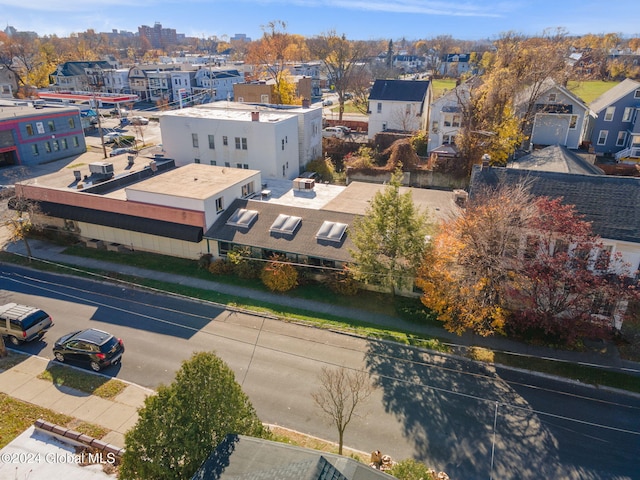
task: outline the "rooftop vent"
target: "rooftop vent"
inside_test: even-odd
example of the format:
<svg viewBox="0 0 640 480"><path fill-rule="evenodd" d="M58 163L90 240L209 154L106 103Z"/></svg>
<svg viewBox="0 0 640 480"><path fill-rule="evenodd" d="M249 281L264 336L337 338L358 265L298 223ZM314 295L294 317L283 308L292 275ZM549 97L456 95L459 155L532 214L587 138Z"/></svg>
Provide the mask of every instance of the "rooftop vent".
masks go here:
<svg viewBox="0 0 640 480"><path fill-rule="evenodd" d="M258 111L254 111L252 112L251 113L251 120L256 122L260 120L260 112Z"/></svg>

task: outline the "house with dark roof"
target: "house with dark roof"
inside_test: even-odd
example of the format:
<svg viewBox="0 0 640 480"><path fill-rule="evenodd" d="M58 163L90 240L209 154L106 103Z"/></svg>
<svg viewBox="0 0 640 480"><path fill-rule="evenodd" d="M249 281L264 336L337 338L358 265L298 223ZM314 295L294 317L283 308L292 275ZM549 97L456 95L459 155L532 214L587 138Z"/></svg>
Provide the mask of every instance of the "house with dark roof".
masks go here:
<svg viewBox="0 0 640 480"><path fill-rule="evenodd" d="M262 480L390 480L395 477L348 457L299 447L277 442L240 435L229 434L209 456L190 480L247 480L251 479Z"/></svg>
<svg viewBox="0 0 640 480"><path fill-rule="evenodd" d="M74 91L89 91L97 85L105 85L105 72L113 69L113 66L107 61L69 61L58 65L55 71L49 75L50 82L57 90Z"/></svg>
<svg viewBox="0 0 640 480"><path fill-rule="evenodd" d="M590 108L597 115L590 126L590 138L592 147L596 155L609 156L615 157L619 161L625 161L636 162L640 161L640 94L640 82L630 79L626 79L620 83L604 93L590 104Z"/></svg>
<svg viewBox="0 0 640 480"><path fill-rule="evenodd" d="M426 130L429 121L430 107L432 99L432 88L430 80L383 80L377 79L374 84L369 95L368 103L369 123L368 136L371 140L378 132L389 131L404 133L412 133L422 130Z"/></svg>
<svg viewBox="0 0 640 480"><path fill-rule="evenodd" d="M440 75L452 77L459 77L471 70L471 53L466 53L462 54L458 53L451 53L442 55L438 71Z"/></svg>
<svg viewBox="0 0 640 480"><path fill-rule="evenodd" d="M596 254L620 255L624 271L617 271L639 281L640 259L640 195L640 178L541 170L492 167L477 165L473 168L470 183L470 199L487 187L494 188L500 185L508 185L525 184L529 186L533 195L560 199L565 204L575 206L577 212L584 216L584 220L591 223L593 233L600 237L604 246L603 251Z"/></svg>

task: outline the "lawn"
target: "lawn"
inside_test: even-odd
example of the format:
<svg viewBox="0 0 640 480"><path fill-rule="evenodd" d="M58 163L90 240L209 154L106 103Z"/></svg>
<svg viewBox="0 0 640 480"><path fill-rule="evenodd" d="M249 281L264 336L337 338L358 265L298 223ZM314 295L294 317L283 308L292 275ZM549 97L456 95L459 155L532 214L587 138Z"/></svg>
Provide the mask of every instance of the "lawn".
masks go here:
<svg viewBox="0 0 640 480"><path fill-rule="evenodd" d="M590 104L594 100L607 91L618 84L620 82L592 81L568 81L567 88L587 104Z"/></svg>
<svg viewBox="0 0 640 480"><path fill-rule="evenodd" d="M441 79L436 79L432 80L433 98L436 99L443 95L445 93L455 88L457 80L448 78Z"/></svg>

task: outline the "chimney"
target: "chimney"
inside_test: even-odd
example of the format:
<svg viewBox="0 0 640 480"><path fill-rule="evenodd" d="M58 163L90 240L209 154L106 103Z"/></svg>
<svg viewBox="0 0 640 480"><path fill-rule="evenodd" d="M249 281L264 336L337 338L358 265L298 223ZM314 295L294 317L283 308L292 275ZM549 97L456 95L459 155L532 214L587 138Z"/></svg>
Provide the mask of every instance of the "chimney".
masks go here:
<svg viewBox="0 0 640 480"><path fill-rule="evenodd" d="M482 157L482 169L489 168L490 164L490 160L491 158L489 154L484 154Z"/></svg>
<svg viewBox="0 0 640 480"><path fill-rule="evenodd" d="M259 111L254 111L252 112L251 113L251 120L255 122L259 121L260 113Z"/></svg>
<svg viewBox="0 0 640 480"><path fill-rule="evenodd" d="M304 109L308 109L310 107L310 103L309 99L306 99L306 98L302 100L302 108Z"/></svg>

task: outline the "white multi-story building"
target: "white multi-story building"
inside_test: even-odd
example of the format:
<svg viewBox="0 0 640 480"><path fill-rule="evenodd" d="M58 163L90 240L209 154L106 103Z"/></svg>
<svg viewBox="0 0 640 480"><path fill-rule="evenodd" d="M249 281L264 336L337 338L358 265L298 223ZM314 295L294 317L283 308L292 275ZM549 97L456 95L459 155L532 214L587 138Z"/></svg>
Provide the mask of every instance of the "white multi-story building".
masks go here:
<svg viewBox="0 0 640 480"><path fill-rule="evenodd" d="M322 107L270 106L243 104L228 102L215 103L166 112L159 118L165 156L174 159L177 165L200 163L226 167L261 170L263 178L295 179L304 169L307 163L322 155Z"/></svg>

